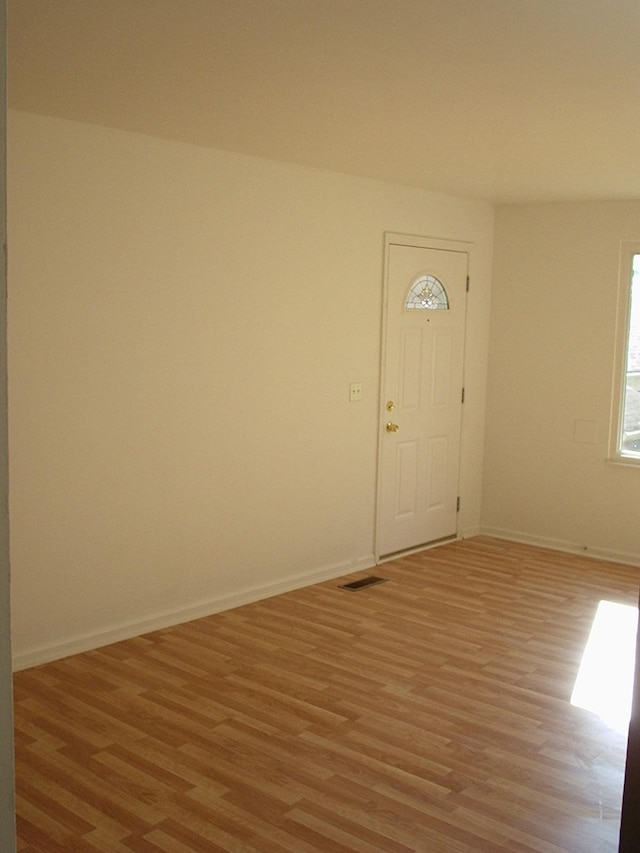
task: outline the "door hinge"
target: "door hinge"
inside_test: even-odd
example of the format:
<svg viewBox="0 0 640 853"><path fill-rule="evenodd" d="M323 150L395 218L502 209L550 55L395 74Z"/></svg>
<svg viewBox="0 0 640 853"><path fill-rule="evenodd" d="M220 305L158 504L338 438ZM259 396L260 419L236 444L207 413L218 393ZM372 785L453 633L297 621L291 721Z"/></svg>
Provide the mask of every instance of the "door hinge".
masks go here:
<svg viewBox="0 0 640 853"><path fill-rule="evenodd" d="M470 278L468 275L466 278L466 291L469 292L470 286Z"/></svg>
<svg viewBox="0 0 640 853"><path fill-rule="evenodd" d="M465 389L463 386L461 396L461 402L464 403L465 401Z"/></svg>
<svg viewBox="0 0 640 853"><path fill-rule="evenodd" d="M456 503L456 512L459 512L460 510L460 498L458 495Z"/></svg>

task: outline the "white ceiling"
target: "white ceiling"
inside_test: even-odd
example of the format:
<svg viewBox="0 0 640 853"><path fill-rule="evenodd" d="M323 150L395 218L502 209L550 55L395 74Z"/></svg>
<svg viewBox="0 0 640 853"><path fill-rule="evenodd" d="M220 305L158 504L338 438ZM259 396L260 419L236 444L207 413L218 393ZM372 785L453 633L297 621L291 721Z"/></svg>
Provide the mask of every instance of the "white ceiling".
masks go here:
<svg viewBox="0 0 640 853"><path fill-rule="evenodd" d="M541 200L640 198L640 0L8 0L9 103L11 107L296 163L500 202Z"/></svg>

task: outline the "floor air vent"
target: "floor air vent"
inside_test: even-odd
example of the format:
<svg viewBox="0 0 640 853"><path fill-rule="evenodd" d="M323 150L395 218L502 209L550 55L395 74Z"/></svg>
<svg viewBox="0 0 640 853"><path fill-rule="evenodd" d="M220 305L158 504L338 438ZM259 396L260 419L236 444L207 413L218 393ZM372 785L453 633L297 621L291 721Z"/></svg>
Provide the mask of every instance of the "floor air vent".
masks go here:
<svg viewBox="0 0 640 853"><path fill-rule="evenodd" d="M349 590L355 591L377 584L386 582L385 578L374 576L369 576L341 585L341 588Z"/></svg>

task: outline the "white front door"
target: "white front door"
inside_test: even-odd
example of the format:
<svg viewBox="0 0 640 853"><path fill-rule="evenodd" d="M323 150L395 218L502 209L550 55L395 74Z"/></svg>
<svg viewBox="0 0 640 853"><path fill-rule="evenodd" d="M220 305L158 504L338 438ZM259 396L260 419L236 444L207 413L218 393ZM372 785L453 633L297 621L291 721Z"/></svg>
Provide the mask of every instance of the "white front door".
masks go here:
<svg viewBox="0 0 640 853"><path fill-rule="evenodd" d="M463 360L468 263L468 251L463 244L388 235L385 254L385 320L384 324L376 553L380 558L456 535L460 442L463 390Z"/></svg>

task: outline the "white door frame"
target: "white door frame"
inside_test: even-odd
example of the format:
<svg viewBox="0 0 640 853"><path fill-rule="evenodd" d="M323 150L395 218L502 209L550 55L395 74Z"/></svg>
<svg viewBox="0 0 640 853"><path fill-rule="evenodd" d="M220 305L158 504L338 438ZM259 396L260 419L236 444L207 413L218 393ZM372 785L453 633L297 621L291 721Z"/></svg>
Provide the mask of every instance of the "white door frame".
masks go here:
<svg viewBox="0 0 640 853"><path fill-rule="evenodd" d="M384 239L381 338L379 376L379 405L377 414L378 448L376 486L376 502L374 544L374 554L377 563L392 559L399 554L381 556L379 544L379 524L382 495L382 479L381 475L383 443L382 423L385 404L385 372L387 352L388 304L389 278L389 246L394 245L441 250L456 251L467 253L471 267L472 242L392 232L385 232ZM463 340L463 384L466 365L466 343L468 314L465 313ZM398 553L409 554L437 546L442 540L408 549ZM461 413L460 448L459 455L461 461L464 432L464 404ZM460 513L456 519L456 534L448 538L444 541L451 541L460 537ZM459 463L458 472L459 483L461 476L461 468Z"/></svg>

